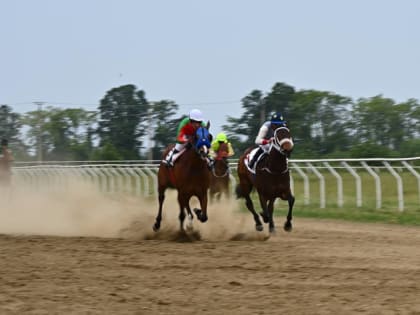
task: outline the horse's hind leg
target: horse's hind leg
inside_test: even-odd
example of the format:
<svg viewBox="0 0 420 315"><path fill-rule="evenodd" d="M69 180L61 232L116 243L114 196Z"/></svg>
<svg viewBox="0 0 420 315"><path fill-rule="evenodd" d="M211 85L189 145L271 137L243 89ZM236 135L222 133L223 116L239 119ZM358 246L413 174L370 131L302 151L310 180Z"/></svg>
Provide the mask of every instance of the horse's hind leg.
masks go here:
<svg viewBox="0 0 420 315"><path fill-rule="evenodd" d="M244 197L246 201L246 205L248 209L252 214L254 218L255 223L255 227L257 231L263 231L263 225L261 221L259 216L255 210L254 206L249 194L247 194L242 197Z"/></svg>
<svg viewBox="0 0 420 315"><path fill-rule="evenodd" d="M292 225L291 220L292 222L292 215L293 207L295 200L295 198L290 192L287 199L288 200L289 210L288 209L287 219L284 225L284 230L290 232L292 229Z"/></svg>
<svg viewBox="0 0 420 315"><path fill-rule="evenodd" d="M255 223L255 227L257 231L263 231L263 225L261 221L259 216L255 210L253 203L250 197L250 194L252 189L252 185L248 183L246 179L240 177L240 184L236 186L236 194L238 198L243 197L245 200L247 209L251 212L254 218Z"/></svg>

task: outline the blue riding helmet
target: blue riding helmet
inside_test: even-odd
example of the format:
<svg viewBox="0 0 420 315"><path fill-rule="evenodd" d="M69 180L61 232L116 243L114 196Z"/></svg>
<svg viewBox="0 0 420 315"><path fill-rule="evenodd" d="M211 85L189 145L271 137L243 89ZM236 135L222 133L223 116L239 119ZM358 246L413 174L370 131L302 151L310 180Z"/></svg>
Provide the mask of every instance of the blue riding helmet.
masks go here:
<svg viewBox="0 0 420 315"><path fill-rule="evenodd" d="M282 126L286 126L286 122L283 118L283 115L280 113L274 113L271 117L271 124L279 127Z"/></svg>

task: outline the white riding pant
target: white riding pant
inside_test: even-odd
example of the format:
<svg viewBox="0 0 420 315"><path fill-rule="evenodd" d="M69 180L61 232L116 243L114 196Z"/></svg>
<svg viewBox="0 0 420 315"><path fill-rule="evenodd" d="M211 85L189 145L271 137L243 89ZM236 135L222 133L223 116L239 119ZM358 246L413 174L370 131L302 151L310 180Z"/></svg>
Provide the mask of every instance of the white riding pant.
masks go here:
<svg viewBox="0 0 420 315"><path fill-rule="evenodd" d="M176 143L175 145L175 149L178 151L180 151L184 149L187 144L188 143Z"/></svg>

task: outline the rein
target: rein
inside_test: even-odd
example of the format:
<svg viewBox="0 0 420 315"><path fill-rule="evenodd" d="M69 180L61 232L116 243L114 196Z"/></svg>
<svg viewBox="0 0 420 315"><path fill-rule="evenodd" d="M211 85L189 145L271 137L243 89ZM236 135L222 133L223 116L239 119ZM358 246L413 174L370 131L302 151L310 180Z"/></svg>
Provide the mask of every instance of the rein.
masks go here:
<svg viewBox="0 0 420 315"><path fill-rule="evenodd" d="M274 175L280 175L285 174L289 172L288 163L287 156L288 158L288 153L286 150L282 149L282 145L286 142L290 142L293 144L292 140L288 138L284 138L280 140L278 140L277 133L282 129L289 131L289 129L285 127L281 127L277 129L276 129L274 137L275 139L271 144L268 153L270 153L273 148L280 154L285 157L286 168L282 171L273 171L271 170L267 167L263 167L261 170ZM269 155L267 159L270 159Z"/></svg>
<svg viewBox="0 0 420 315"><path fill-rule="evenodd" d="M286 161L286 169L280 172L275 172L271 171L268 167L263 167L261 170L274 175L281 175L286 173L289 171L287 159L287 154L285 150L281 149L281 147L274 143L272 143L268 152L271 152L272 148L276 149L279 153L285 157ZM268 155L268 159L270 158Z"/></svg>
<svg viewBox="0 0 420 315"><path fill-rule="evenodd" d="M214 177L218 178L222 178L228 176L230 174L230 170L228 166L227 165L226 172L225 170L224 174L220 175L217 175L215 171L215 167L212 168L212 173Z"/></svg>

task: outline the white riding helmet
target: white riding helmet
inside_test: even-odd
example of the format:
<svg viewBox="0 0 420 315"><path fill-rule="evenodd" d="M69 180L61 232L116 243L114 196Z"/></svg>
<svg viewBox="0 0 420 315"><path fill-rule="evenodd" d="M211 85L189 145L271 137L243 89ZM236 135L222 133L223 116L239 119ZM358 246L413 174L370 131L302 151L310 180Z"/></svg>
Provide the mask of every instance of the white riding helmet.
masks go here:
<svg viewBox="0 0 420 315"><path fill-rule="evenodd" d="M197 109L192 109L189 114L189 118L192 120L196 121L201 122L204 120L203 115L201 111Z"/></svg>

